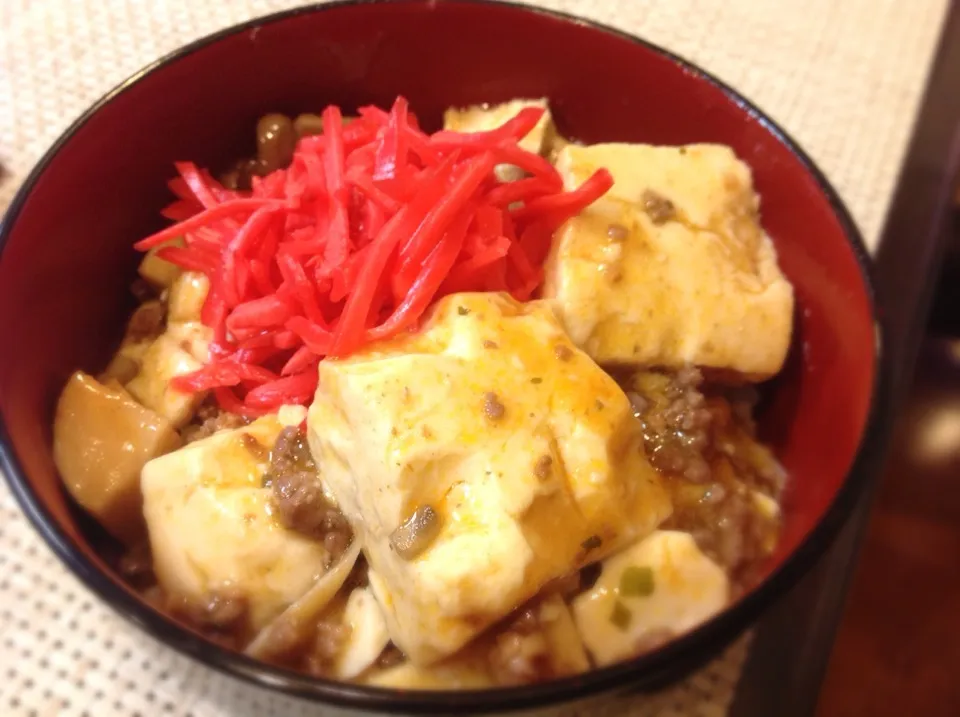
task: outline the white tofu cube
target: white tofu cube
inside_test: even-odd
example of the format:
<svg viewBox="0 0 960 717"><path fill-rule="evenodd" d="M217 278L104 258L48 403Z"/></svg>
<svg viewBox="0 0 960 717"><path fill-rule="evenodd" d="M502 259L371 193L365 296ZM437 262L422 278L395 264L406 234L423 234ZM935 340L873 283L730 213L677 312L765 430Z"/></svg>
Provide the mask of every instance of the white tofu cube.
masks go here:
<svg viewBox="0 0 960 717"><path fill-rule="evenodd" d="M142 471L141 482L144 509L158 583L171 595L200 603L216 591L227 588L242 595L248 603L248 629L257 631L308 591L324 572L328 555L321 541L313 540L282 525L272 508L270 488L262 485L270 450L283 425L271 415L239 429L224 431L147 462Z"/></svg>
<svg viewBox="0 0 960 717"><path fill-rule="evenodd" d="M560 152L556 163L568 189L582 184L597 168L606 167L616 181L610 192L559 229L545 268L544 297L555 306L573 340L601 364L678 367L690 364L733 371L753 379L764 379L780 371L791 339L794 302L792 287L778 267L775 248L758 221L759 200L753 189L750 170L728 147L713 145L662 147L634 144L603 144L584 147L569 145Z"/></svg>
<svg viewBox="0 0 960 717"><path fill-rule="evenodd" d="M333 672L338 679L346 680L355 678L374 664L389 642L389 636L383 613L370 588L355 588L347 598L342 619L349 632L345 642L334 661Z"/></svg>
<svg viewBox="0 0 960 717"><path fill-rule="evenodd" d="M690 534L676 531L656 531L644 540L604 561L600 577L592 588L575 599L573 605L574 616L581 635L596 663L603 666L631 657L670 638L690 630L722 610L728 602L730 589L728 577L720 567L701 552Z"/></svg>
<svg viewBox="0 0 960 717"><path fill-rule="evenodd" d="M175 427L180 428L190 420L199 404L205 395L201 393L192 394L179 391L169 384L174 377L193 372L201 367L201 363L183 348L179 339L168 332L157 338L144 353L138 374L126 384L126 388L137 401L168 419Z"/></svg>
<svg viewBox="0 0 960 717"><path fill-rule="evenodd" d="M363 543L365 554L376 576L370 583L384 610L391 638L414 662L425 664L447 656L538 592L542 585L649 533L671 512L669 497L643 452L640 432L624 392L589 357L572 346L549 307L541 301L523 305L499 294L460 294L441 299L420 334L408 334L343 360L321 362L319 387L308 417L308 435L325 483ZM414 555L390 537L417 511L429 506L435 515L432 540Z"/></svg>

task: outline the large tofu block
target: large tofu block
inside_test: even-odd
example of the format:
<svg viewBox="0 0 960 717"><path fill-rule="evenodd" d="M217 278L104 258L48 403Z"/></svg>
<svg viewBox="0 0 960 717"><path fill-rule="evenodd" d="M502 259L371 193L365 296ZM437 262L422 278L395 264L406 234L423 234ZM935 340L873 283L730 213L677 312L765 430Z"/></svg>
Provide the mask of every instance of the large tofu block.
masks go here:
<svg viewBox="0 0 960 717"><path fill-rule="evenodd" d="M758 223L759 200L753 189L750 169L726 146L658 147L634 144L603 144L584 147L569 145L559 152L557 166L568 189L579 185L601 166L610 170L616 183L608 194L558 230L546 268L544 295L556 308L573 340L601 364L677 367L690 364L736 372L757 380L776 374L783 364L791 338L794 301L792 288L779 269L774 245Z"/></svg>
<svg viewBox="0 0 960 717"><path fill-rule="evenodd" d="M648 463L628 400L620 387L585 354L573 347L549 306L540 301L522 305L501 294L457 294L440 300L421 332L378 345L346 359L321 361L318 392L308 414L308 435L324 481L361 540L376 579L370 582L384 610L392 639L415 663L426 664L450 654L535 594L545 583L648 533L670 514L670 501L655 470ZM391 535L416 511L428 505L439 518L439 532L422 553L405 559L391 546Z"/></svg>
<svg viewBox="0 0 960 717"><path fill-rule="evenodd" d="M144 510L158 582L168 594L201 605L212 596L225 589L246 599L248 630L257 631L309 590L325 569L327 554L323 544L283 526L273 508L271 489L263 484L271 449L283 425L272 415L239 429L223 431L150 461L144 466L141 479Z"/></svg>

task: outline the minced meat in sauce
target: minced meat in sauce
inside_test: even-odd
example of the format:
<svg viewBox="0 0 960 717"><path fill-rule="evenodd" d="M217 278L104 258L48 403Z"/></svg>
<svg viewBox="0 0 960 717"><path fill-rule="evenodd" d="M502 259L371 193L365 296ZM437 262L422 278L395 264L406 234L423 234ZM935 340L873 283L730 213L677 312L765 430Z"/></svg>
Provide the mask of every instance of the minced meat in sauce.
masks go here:
<svg viewBox="0 0 960 717"><path fill-rule="evenodd" d="M284 526L322 542L327 552L327 568L338 560L351 544L352 534L345 517L326 497L303 433L296 426L282 429L270 451L245 433L245 446L260 458L269 459L269 466L263 480L265 487L270 489L277 517ZM148 544L142 543L129 549L117 558L117 569L131 585L142 592L151 594L154 604L194 627L215 642L231 649L240 649L254 636L247 634L247 600L243 594L228 587L212 590L200 600L167 594L157 586ZM310 634L277 632L275 661L318 675L325 674L339 647L349 634L349 628L331 619L320 623ZM198 410L195 422L183 431L185 442L199 440L223 429L241 427L249 422L244 418L219 410L214 402L206 402ZM361 557L348 579L346 587L360 587L366 584L366 564Z"/></svg>
<svg viewBox="0 0 960 717"><path fill-rule="evenodd" d="M488 665L497 684L508 685L518 685L546 680L552 676L552 664L549 644L544 634L535 607L521 610L495 634L492 645L487 655Z"/></svg>
<svg viewBox="0 0 960 717"><path fill-rule="evenodd" d="M316 630L305 657L305 668L309 674L319 677L329 676L334 663L350 636L351 630L350 626L337 619L321 619L316 626Z"/></svg>
<svg viewBox="0 0 960 717"><path fill-rule="evenodd" d="M326 497L304 434L296 427L287 427L280 432L270 453L270 466L264 477L264 484L270 487L280 521L287 527L317 540L322 540L329 556L330 565L336 561L350 545L352 531L342 513Z"/></svg>
<svg viewBox="0 0 960 717"><path fill-rule="evenodd" d="M153 570L153 560L148 541L144 541L135 544L118 558L117 569L127 582L138 589L146 589L153 586L156 582Z"/></svg>
<svg viewBox="0 0 960 717"><path fill-rule="evenodd" d="M127 330L126 339L132 342L140 342L153 339L163 333L166 322L166 307L160 300L148 300L138 306L129 320Z"/></svg>
<svg viewBox="0 0 960 717"><path fill-rule="evenodd" d="M672 201L652 189L646 189L642 195L642 200L645 211L655 225L661 225L675 218L676 216L676 209Z"/></svg>
<svg viewBox="0 0 960 717"><path fill-rule="evenodd" d="M484 394L483 411L484 415L491 421L499 421L505 416L506 409L503 403L495 392L488 392Z"/></svg>
<svg viewBox="0 0 960 717"><path fill-rule="evenodd" d="M672 373L653 371L638 372L622 381L642 427L645 447L652 464L664 475L673 498L674 512L662 527L691 533L702 550L730 574L735 595L750 587L759 576L763 564L775 545L779 529L779 516L763 513L758 504L765 498L778 499L785 477L783 471L770 451L757 441L752 415L756 396L752 390L727 388L706 384L700 370L685 368Z"/></svg>
<svg viewBox="0 0 960 717"><path fill-rule="evenodd" d="M189 598L184 596L159 593L157 597L164 609L192 626L201 632L209 639L225 647L232 649L240 649L252 636L247 625L248 607L247 597L240 591L229 587L212 589L200 599Z"/></svg>
<svg viewBox="0 0 960 717"><path fill-rule="evenodd" d="M239 428L248 424L248 420L238 415L222 410L213 398L208 398L199 407L192 422L182 429L181 434L185 444L204 439L222 430Z"/></svg>
<svg viewBox="0 0 960 717"><path fill-rule="evenodd" d="M536 633L526 635L512 630L498 635L495 645L489 656L491 671L497 684L508 685L520 685L542 681L549 678L549 659L548 648L542 634Z"/></svg>
<svg viewBox="0 0 960 717"><path fill-rule="evenodd" d="M343 600L336 600L334 606L328 607L321 618L314 624L301 624L281 618L272 628L268 637L268 642L261 647L261 656L272 663L294 669L301 670L316 677L330 677L332 667L350 635L351 627L343 622L342 615Z"/></svg>

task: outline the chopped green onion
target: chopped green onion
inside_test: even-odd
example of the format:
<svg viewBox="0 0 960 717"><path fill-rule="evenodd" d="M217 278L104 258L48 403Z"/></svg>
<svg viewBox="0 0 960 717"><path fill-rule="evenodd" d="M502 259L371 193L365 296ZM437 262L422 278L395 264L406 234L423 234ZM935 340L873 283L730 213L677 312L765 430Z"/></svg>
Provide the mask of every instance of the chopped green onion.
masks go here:
<svg viewBox="0 0 960 717"><path fill-rule="evenodd" d="M619 592L622 596L637 597L647 597L653 594L655 587L653 570L649 567L629 566L622 573L619 586Z"/></svg>
<svg viewBox="0 0 960 717"><path fill-rule="evenodd" d="M632 613L622 602L618 600L614 604L609 620L616 627L624 632L629 626L632 619Z"/></svg>

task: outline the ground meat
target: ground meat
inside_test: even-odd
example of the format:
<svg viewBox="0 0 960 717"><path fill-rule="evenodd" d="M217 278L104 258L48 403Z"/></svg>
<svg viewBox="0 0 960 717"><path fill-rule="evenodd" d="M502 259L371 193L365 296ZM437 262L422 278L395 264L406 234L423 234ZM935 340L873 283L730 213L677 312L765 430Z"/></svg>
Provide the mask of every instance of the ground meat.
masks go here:
<svg viewBox="0 0 960 717"><path fill-rule="evenodd" d="M779 526L778 516L765 514L758 509L757 493L777 498L786 477L772 454L754 438L753 408L757 399L755 389L739 387L734 389L705 385L700 371L688 367L675 373L645 372L630 377L624 382L629 397L642 426L646 450L653 465L664 474L673 499L673 513L663 527L691 533L701 549L727 571L738 594L752 583L775 544Z"/></svg>
<svg viewBox="0 0 960 717"><path fill-rule="evenodd" d="M283 429L278 436L271 452L271 470L277 474L303 470L315 470L316 466L310 453L305 435L297 427L289 426Z"/></svg>
<svg viewBox="0 0 960 717"><path fill-rule="evenodd" d="M156 290L147 281L139 277L134 280L130 286L130 291L136 299L139 305L157 297Z"/></svg>
<svg viewBox="0 0 960 717"><path fill-rule="evenodd" d="M316 474L309 471L295 471L289 473L273 474L271 482L271 487L281 520L286 526L313 537L322 538L325 532L322 528L325 520L328 504L321 484Z"/></svg>
<svg viewBox="0 0 960 717"><path fill-rule="evenodd" d="M350 633L350 626L342 622L342 617L339 611L334 611L332 615L322 618L315 625L303 624L281 618L272 627L265 643L261 645L261 654L273 663L305 671L313 676L329 677L335 660L343 648Z"/></svg>
<svg viewBox="0 0 960 717"><path fill-rule="evenodd" d="M218 417L223 412L215 398L211 397L202 402L198 407L195 414L195 418L199 421L204 422Z"/></svg>
<svg viewBox="0 0 960 717"><path fill-rule="evenodd" d="M607 237L613 241L621 242L627 239L629 235L628 229L622 225L613 223L609 225L607 229Z"/></svg>
<svg viewBox="0 0 960 717"><path fill-rule="evenodd" d="M704 406L705 402L704 395L698 390L703 380L701 372L692 366L679 370L674 380L674 388L671 392L672 403L667 407L664 416L668 424L674 428L688 432L693 431L699 432L698 439L700 446L706 446L706 439L702 432L710 425L711 414Z"/></svg>
<svg viewBox="0 0 960 717"><path fill-rule="evenodd" d="M647 411L650 405L649 401L639 393L635 391L627 391L627 396L630 404L635 416L640 417Z"/></svg>
<svg viewBox="0 0 960 717"><path fill-rule="evenodd" d="M533 608L528 608L519 611L512 621L509 624L508 629L517 633L525 635L533 634L540 629L540 625L536 610Z"/></svg>
<svg viewBox="0 0 960 717"><path fill-rule="evenodd" d="M309 674L320 677L327 676L337 656L343 648L350 635L350 626L339 621L327 620L321 620L317 625L313 641L305 660L306 669Z"/></svg>
<svg viewBox="0 0 960 717"><path fill-rule="evenodd" d="M265 477L265 483L270 486L280 520L287 527L323 542L331 563L340 557L350 544L352 535L349 525L340 511L327 499L303 434L296 427L286 427L279 435L270 454L270 467Z"/></svg>
<svg viewBox="0 0 960 717"><path fill-rule="evenodd" d="M342 594L348 594L355 589L366 587L369 583L368 575L369 571L369 567L362 552L357 559L341 590Z"/></svg>
<svg viewBox="0 0 960 717"><path fill-rule="evenodd" d="M310 537L323 541L333 562L348 548L351 540L351 532L348 523L340 511L330 503L324 494L322 486L316 473L308 471L297 471L289 473L274 474L271 486L273 497L281 522L288 527Z"/></svg>
<svg viewBox="0 0 960 717"><path fill-rule="evenodd" d="M184 443L189 443L204 439L222 430L233 429L247 425L249 421L243 417L221 410L214 399L208 399L198 409L193 421L183 429L181 433Z"/></svg>
<svg viewBox="0 0 960 717"><path fill-rule="evenodd" d="M235 625L245 617L248 609L246 598L239 593L230 592L226 593L212 593L203 606L205 618L210 625L219 629L226 629Z"/></svg>
<svg viewBox="0 0 960 717"><path fill-rule="evenodd" d="M405 654L391 642L386 647L379 657L376 663L376 667L380 669L387 669L399 665L405 660Z"/></svg>
<svg viewBox="0 0 960 717"><path fill-rule="evenodd" d="M246 618L248 609L247 597L237 590L226 588L209 592L203 599L199 601L168 596L169 610L186 618L193 624L199 627L221 632L235 631Z"/></svg>
<svg viewBox="0 0 960 717"><path fill-rule="evenodd" d="M655 225L661 225L676 217L676 209L672 201L655 191L647 188L643 193L642 200L645 211Z"/></svg>
<svg viewBox="0 0 960 717"><path fill-rule="evenodd" d="M260 647L259 655L279 664L291 664L303 653L303 647L311 636L305 633L298 624L282 615L270 626L269 631Z"/></svg>
<svg viewBox="0 0 960 717"><path fill-rule="evenodd" d="M534 465L534 475L540 480L545 480L549 478L552 472L553 459L550 455L544 454L538 458Z"/></svg>
<svg viewBox="0 0 960 717"><path fill-rule="evenodd" d="M583 567L579 572L580 585L582 590L588 590L592 588L599 578L602 572L602 563L592 563Z"/></svg>
<svg viewBox="0 0 960 717"><path fill-rule="evenodd" d="M156 299L140 304L132 315L127 327L126 339L133 342L139 342L155 338L163 332L166 318L166 310L164 304Z"/></svg>
<svg viewBox="0 0 960 717"><path fill-rule="evenodd" d="M504 405L495 392L486 392L484 396L483 411L485 416L492 421L499 421L504 417L506 409Z"/></svg>
<svg viewBox="0 0 960 717"><path fill-rule="evenodd" d="M693 482L701 483L709 479L710 473L709 465L694 450L678 441L667 441L656 447L651 453L651 462L659 469L666 472L678 474Z"/></svg>
<svg viewBox="0 0 960 717"><path fill-rule="evenodd" d="M149 544L145 541L135 545L122 555L118 564L118 570L127 582L141 589L151 585L155 582L152 559Z"/></svg>
<svg viewBox="0 0 960 717"><path fill-rule="evenodd" d="M776 520L768 518L758 512L748 489L742 483L730 481L729 476L724 483L707 484L703 499L695 500L680 496L674 502L674 512L663 526L668 529L676 529L691 533L703 552L729 572L734 586L735 596L758 576L758 570L774 545L778 528Z"/></svg>
<svg viewBox="0 0 960 717"><path fill-rule="evenodd" d="M152 572L152 560L148 543L138 543L125 553L121 558L119 562L119 571L125 577L137 577Z"/></svg>
<svg viewBox="0 0 960 717"><path fill-rule="evenodd" d="M341 522L336 523L336 528L329 528L323 539L324 547L327 552L329 560L331 564L337 560L349 547L352 540L352 533L348 524L341 514L337 513Z"/></svg>
<svg viewBox="0 0 960 717"><path fill-rule="evenodd" d="M601 546L603 542L599 535L593 535L585 539L581 544L582 551L589 552L595 550Z"/></svg>
<svg viewBox="0 0 960 717"><path fill-rule="evenodd" d="M725 394L730 404L731 410L738 422L745 427L752 436L756 434L756 426L754 416L756 408L759 402L759 394L754 386L744 386L728 389Z"/></svg>
<svg viewBox="0 0 960 717"><path fill-rule="evenodd" d="M683 368L671 377L657 375L657 379L642 381L641 389L646 386L648 393L632 391L630 397L635 410L643 422L645 440L650 458L655 467L667 473L680 475L693 482L703 482L710 478L710 468L702 453L709 443L712 415L705 405L705 398L700 389L702 374L695 368Z"/></svg>
<svg viewBox="0 0 960 717"><path fill-rule="evenodd" d="M570 597L581 591L581 575L580 571L576 571L550 581L541 588L541 594L545 594L556 593L563 597Z"/></svg>
<svg viewBox="0 0 960 717"><path fill-rule="evenodd" d="M488 665L497 684L508 685L520 685L550 679L552 671L549 645L543 632L535 609L527 609L521 611L497 633L488 654Z"/></svg>

